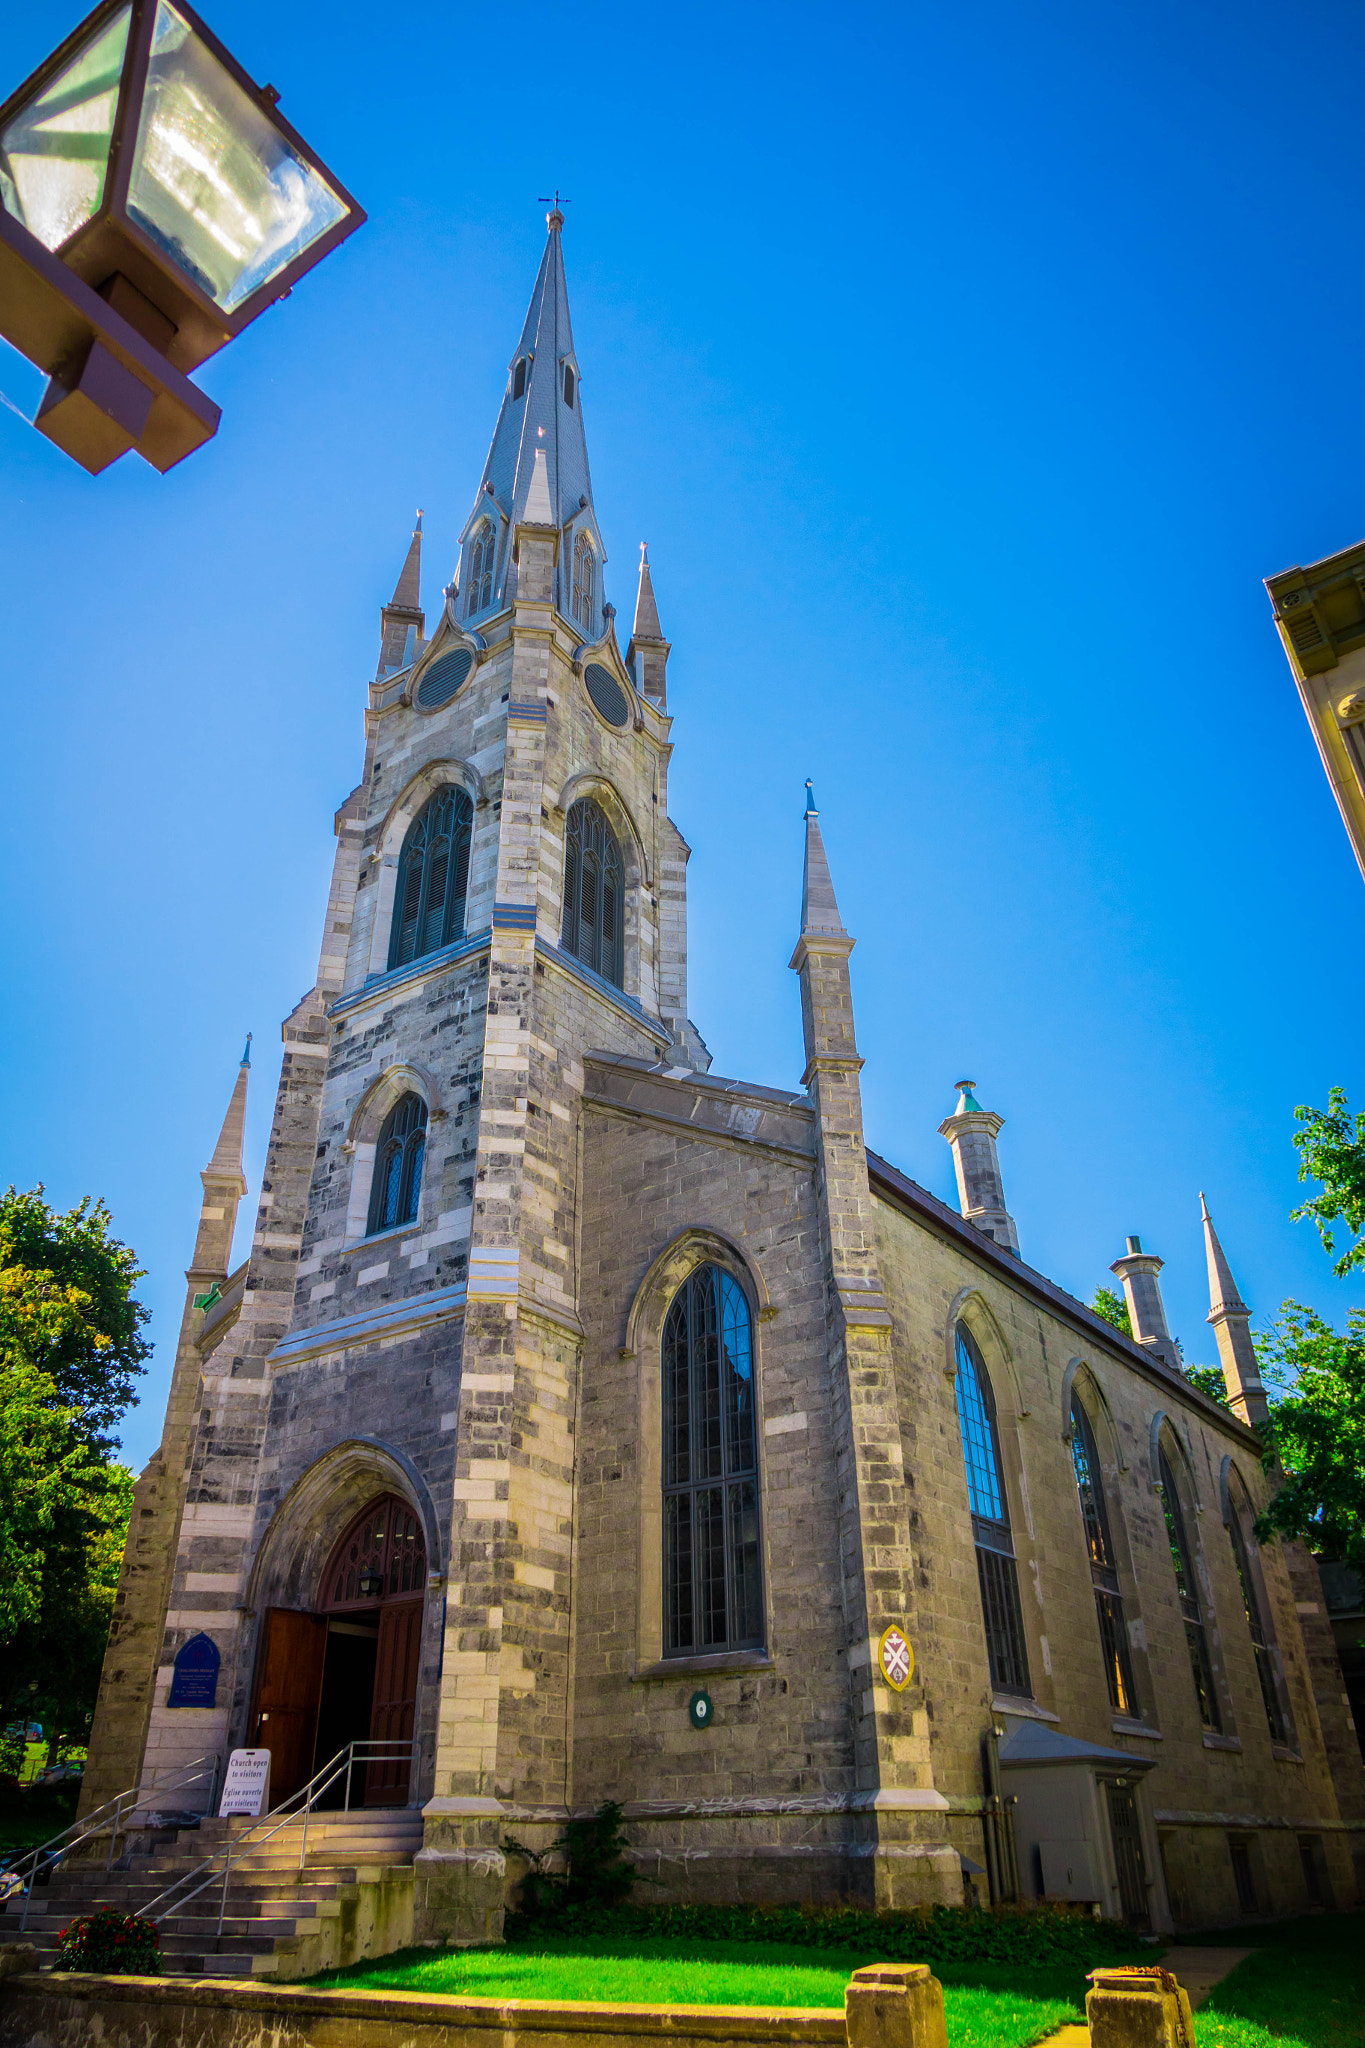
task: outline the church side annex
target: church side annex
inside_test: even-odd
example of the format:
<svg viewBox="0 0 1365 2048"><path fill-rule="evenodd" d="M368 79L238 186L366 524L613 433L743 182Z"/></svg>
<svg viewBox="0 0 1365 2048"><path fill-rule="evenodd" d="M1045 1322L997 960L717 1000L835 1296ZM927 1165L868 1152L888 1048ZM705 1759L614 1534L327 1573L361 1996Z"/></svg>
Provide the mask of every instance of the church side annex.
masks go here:
<svg viewBox="0 0 1365 2048"><path fill-rule="evenodd" d="M418 1940L497 1939L520 1872L504 1838L549 1842L567 1815L620 1799L649 1899L846 1900L869 1908L1055 1896L1157 1929L1356 1900L1365 1857L1365 1777L1313 1562L1299 1546L1257 1547L1250 1529L1268 1491L1253 1426L1265 1413L1244 1306L1206 1210L1212 1313L1232 1406L1224 1409L1186 1380L1160 1304L1160 1260L1133 1238L1117 1264L1136 1333L1130 1341L1027 1265L1004 1197L994 1116L966 1084L941 1130L957 1161L960 1215L865 1149L849 954L813 797L807 799L798 974L807 1068L792 1091L717 1078L687 1010L686 844L668 813L668 653L645 555L625 654L605 588L556 210L451 585L429 638L420 599L420 524L383 620L359 785L336 813L337 852L316 983L283 1024L283 1063L250 1257L230 1272L248 1069L245 1061L208 1167L162 1444L140 1479L82 1795L87 1810L152 1769L238 1746L269 1747L277 1802L351 1741L372 1741L364 1802L422 1810L415 1890ZM177 1655L206 1635L221 1657L213 1706L171 1704Z"/></svg>

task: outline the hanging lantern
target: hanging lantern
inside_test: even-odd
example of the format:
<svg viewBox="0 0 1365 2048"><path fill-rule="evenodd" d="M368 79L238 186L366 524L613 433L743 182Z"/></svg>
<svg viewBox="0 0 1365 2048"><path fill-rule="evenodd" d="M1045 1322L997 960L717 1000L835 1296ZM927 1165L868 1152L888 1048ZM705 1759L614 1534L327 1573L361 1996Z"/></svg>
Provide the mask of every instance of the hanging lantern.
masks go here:
<svg viewBox="0 0 1365 2048"><path fill-rule="evenodd" d="M189 382L187 373L224 346L366 219L364 213L277 110L275 89L257 87L184 0L106 0L0 109L0 333L51 377L35 424L94 474L132 446L162 472L216 432L219 409Z"/></svg>

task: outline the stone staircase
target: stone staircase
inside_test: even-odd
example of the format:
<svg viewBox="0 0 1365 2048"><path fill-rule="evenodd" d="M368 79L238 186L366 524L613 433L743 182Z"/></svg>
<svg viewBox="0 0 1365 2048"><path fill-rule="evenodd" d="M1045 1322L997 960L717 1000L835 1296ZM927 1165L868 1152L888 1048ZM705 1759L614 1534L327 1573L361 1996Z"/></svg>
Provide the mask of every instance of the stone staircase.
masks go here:
<svg viewBox="0 0 1365 2048"><path fill-rule="evenodd" d="M129 1831L113 1869L106 1873L102 1861L63 1863L46 1884L33 1887L25 1932L19 1930L24 1900L11 1900L0 1911L0 1946L26 1941L38 1949L41 1968L49 1966L60 1933L72 1920L105 1907L141 1913L162 1893L235 1841L221 1936L217 1926L223 1894L221 1859L156 1908L166 1974L295 1980L412 1943L414 1858L422 1839L422 1813L414 1808L312 1814L308 1822L306 1857L301 1868L302 1822L290 1821L260 1842L273 1821L203 1819L197 1829ZM208 1876L214 1881L177 1909L177 1900Z"/></svg>

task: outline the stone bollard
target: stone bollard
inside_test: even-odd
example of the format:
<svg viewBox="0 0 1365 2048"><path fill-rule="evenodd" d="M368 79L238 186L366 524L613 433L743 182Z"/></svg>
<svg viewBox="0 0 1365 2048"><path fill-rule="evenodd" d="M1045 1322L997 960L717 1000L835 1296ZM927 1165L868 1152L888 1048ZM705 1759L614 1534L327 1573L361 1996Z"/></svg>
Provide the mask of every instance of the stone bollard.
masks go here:
<svg viewBox="0 0 1365 2048"><path fill-rule="evenodd" d="M1100 1968L1089 1972L1090 1989L1085 2003L1092 2048L1195 2048L1189 1997L1170 1971L1156 1965Z"/></svg>
<svg viewBox="0 0 1365 2048"><path fill-rule="evenodd" d="M925 1964L884 1963L856 1970L846 1988L845 1999L848 2048L948 2048L942 1987Z"/></svg>

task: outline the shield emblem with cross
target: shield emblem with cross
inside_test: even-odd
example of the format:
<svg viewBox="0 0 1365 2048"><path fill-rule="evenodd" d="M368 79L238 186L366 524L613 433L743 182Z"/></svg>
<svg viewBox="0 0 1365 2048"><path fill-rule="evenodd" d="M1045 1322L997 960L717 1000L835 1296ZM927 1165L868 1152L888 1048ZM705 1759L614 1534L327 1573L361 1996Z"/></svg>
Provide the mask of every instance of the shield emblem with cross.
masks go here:
<svg viewBox="0 0 1365 2048"><path fill-rule="evenodd" d="M882 1634L879 1647L879 1664L882 1675L889 1686L896 1691L903 1691L909 1685L914 1669L914 1652L900 1626L891 1625Z"/></svg>

